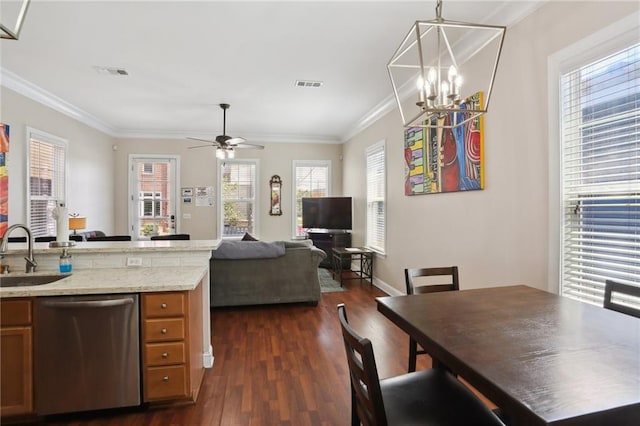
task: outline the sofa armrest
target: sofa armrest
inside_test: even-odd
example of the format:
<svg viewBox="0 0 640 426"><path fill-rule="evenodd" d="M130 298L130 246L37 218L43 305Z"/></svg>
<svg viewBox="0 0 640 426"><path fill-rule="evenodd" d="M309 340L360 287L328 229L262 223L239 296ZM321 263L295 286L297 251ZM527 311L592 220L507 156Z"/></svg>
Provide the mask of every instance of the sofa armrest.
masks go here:
<svg viewBox="0 0 640 426"><path fill-rule="evenodd" d="M326 252L314 246L311 247L311 252L312 256L316 256L320 258L319 259L318 263L325 259L327 256Z"/></svg>

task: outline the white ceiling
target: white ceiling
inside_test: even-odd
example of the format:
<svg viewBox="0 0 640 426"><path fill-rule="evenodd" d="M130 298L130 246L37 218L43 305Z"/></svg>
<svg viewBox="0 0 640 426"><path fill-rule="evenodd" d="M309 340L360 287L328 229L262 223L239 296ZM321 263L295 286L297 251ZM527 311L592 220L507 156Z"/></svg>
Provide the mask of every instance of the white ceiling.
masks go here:
<svg viewBox="0 0 640 426"><path fill-rule="evenodd" d="M386 69L387 62L415 20L435 19L435 1L257 1L97 1L56 1L32 0L18 41L0 40L3 85L49 104L115 136L158 137L212 137L222 133L222 112L217 104L223 102L232 104L227 113L227 135L246 137L250 142L287 141L342 142L360 129L371 119L394 108L391 85ZM444 0L442 15L445 19L510 26L539 7L545 1L474 1ZM102 75L95 70L95 66L125 68L129 76ZM323 88L297 88L294 82L299 79L325 82ZM2 0L3 8L18 7L7 0Z"/></svg>

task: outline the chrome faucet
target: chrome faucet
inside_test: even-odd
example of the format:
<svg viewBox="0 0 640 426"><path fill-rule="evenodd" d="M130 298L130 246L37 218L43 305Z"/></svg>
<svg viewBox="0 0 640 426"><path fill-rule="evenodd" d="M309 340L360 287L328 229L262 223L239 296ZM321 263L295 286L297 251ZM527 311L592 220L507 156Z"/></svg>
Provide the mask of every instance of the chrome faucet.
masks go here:
<svg viewBox="0 0 640 426"><path fill-rule="evenodd" d="M21 228L25 231L27 235L28 249L28 255L29 256L25 257L26 263L26 267L25 272L30 273L35 271L37 266L37 262L35 260L33 252L33 240L32 235L30 229L26 225L20 224L16 224L9 227L6 231L0 243L0 255L4 255L8 249L8 239L13 230Z"/></svg>

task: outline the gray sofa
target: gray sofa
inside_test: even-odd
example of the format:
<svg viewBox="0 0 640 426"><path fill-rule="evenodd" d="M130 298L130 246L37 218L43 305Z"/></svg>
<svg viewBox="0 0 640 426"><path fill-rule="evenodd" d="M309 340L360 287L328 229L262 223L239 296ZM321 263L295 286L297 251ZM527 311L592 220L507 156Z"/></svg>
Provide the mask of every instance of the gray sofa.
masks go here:
<svg viewBox="0 0 640 426"><path fill-rule="evenodd" d="M210 305L214 307L304 302L316 305L320 298L320 285L318 277L318 265L326 256L325 252L315 247L310 240L294 241L263 242L259 241L225 241L213 253L210 262Z"/></svg>

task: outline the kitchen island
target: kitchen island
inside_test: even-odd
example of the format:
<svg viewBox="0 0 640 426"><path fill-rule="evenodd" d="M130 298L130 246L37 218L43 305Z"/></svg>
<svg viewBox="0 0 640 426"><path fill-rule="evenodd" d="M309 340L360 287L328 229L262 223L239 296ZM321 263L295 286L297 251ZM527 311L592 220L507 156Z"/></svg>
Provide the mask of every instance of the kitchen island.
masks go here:
<svg viewBox="0 0 640 426"><path fill-rule="evenodd" d="M73 261L73 272L50 284L0 288L2 315L3 359L2 390L15 389L7 398L3 394L2 416L39 414L33 404L33 396L37 391L37 383L27 373L33 373L33 339L37 334L33 320L34 308L39 301L65 296L137 294L140 301L140 348L143 402L150 403L196 398L204 370L213 364L209 308L209 260L211 253L219 244L216 240L109 242L89 242L79 243L70 249ZM33 250L38 266L35 273L26 274L24 257L28 248L26 243L11 243L2 260L2 265L8 265L10 273L0 275L0 282L5 277L48 275L57 274L61 248L49 248L48 243L36 243ZM20 386L8 386L9 376L4 374L9 360L28 370L14 378L25 378ZM15 346L22 350L18 354L5 352Z"/></svg>

